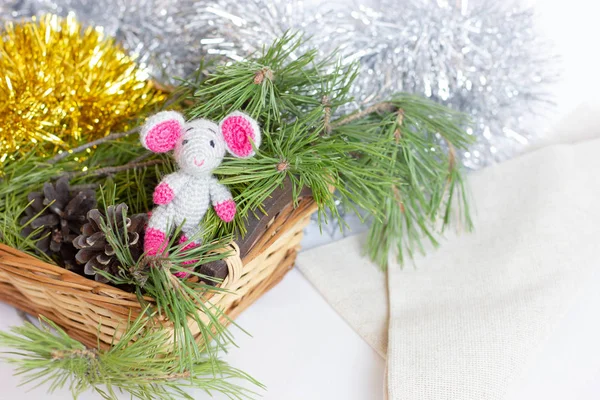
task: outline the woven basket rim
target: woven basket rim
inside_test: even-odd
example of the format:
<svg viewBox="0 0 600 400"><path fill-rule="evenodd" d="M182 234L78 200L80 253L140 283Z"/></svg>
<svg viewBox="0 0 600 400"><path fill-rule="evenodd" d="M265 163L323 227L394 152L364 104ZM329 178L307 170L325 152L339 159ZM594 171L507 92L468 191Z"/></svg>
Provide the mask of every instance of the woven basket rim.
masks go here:
<svg viewBox="0 0 600 400"><path fill-rule="evenodd" d="M25 262L30 266L38 266L45 274L56 275L57 280L65 281L87 287L94 293L110 294L117 295L125 300L133 300L137 301L137 296L133 293L127 292L121 289L106 283L99 282L89 278L84 277L76 273L59 266L37 258L23 251L0 242L0 261L6 262L6 254L11 255L21 260L20 262ZM68 279L63 279L63 277L68 277Z"/></svg>

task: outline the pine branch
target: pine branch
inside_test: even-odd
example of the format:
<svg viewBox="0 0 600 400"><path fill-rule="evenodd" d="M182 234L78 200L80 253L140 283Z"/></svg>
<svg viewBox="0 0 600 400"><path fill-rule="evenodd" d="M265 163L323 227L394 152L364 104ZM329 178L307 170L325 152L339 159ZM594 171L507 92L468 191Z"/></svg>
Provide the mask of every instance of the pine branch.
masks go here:
<svg viewBox="0 0 600 400"><path fill-rule="evenodd" d="M264 128L276 128L281 121L297 118L302 119L305 112L316 107L323 107L322 99L326 96L331 100L330 106L332 110L350 100L348 94L349 88L345 83L356 76L356 66L346 68L327 59L320 61L316 59L316 50L309 51L296 58L291 57L303 42L299 34L287 34L277 40L259 56L252 60L237 63L219 68L200 83L187 82L196 105L189 110L190 117L198 117L218 119L225 115L227 110L243 109L252 116L260 118ZM330 74L322 74L326 70L332 70Z"/></svg>
<svg viewBox="0 0 600 400"><path fill-rule="evenodd" d="M106 136L90 142L84 144L68 151L65 151L55 156L48 161L49 164L54 164L70 156L70 155L79 153L98 145L123 138L128 136L139 131L139 127L137 127L124 132L112 133Z"/></svg>
<svg viewBox="0 0 600 400"><path fill-rule="evenodd" d="M345 125L364 118L373 113L391 112L395 110L395 106L390 102L381 102L368 107L362 111L358 111L354 113L344 117L342 117L332 123L332 129L338 128L340 126Z"/></svg>
<svg viewBox="0 0 600 400"><path fill-rule="evenodd" d="M123 165L107 167L99 168L94 170L88 171L84 171L70 172L63 175L67 176L70 180L72 178L84 176L89 177L109 175L114 174L125 171L135 169L139 169L153 166L163 164L165 160L159 159L156 159L143 162L131 162L127 164Z"/></svg>
<svg viewBox="0 0 600 400"><path fill-rule="evenodd" d="M319 206L319 213L322 218L326 209L332 210L334 219L339 217L331 187L335 188L346 207L359 213L362 208L372 217L369 253L382 266L386 265L388 252L397 249L401 263L417 249L423 249L422 239L426 238L436 245L438 218L442 220L442 230L450 221L451 210L457 205L465 226L470 227L467 201L452 202L454 196L464 199L462 176L455 149L468 147L470 139L462 128L467 123L463 116L425 99L400 94L360 111L331 120L340 108L351 100L349 92L357 70L353 67L343 67L329 60L317 61L315 52L309 51L294 58L292 54L302 43L298 36L286 35L254 59L219 68L199 84L188 83L197 105L190 110L190 117L210 117L218 120L235 109L243 109L259 120L263 129L263 143L255 158L244 160L227 159L217 171L222 181L232 188L239 211L233 224L224 225L210 212L205 223L212 238L233 231L245 232L244 219L264 202L288 178L294 185L294 202L304 185L311 188Z"/></svg>
<svg viewBox="0 0 600 400"><path fill-rule="evenodd" d="M460 220L467 230L471 228L471 223L461 169L456 157L456 147L463 148L469 145L470 139L461 128L465 123L465 117L421 98L398 94L391 102L396 109L402 110L401 114L388 112L383 114L372 115L368 118L383 128L376 133L386 135L398 144L390 150L390 157L395 160L391 167L402 184L394 187L388 195L380 199L386 218L382 220L374 220L371 226L368 244L370 257L383 267L387 265L389 251L397 252L400 263L413 256L415 250L424 252L423 238L429 240L435 247L438 243L437 236L451 221L452 210L456 207ZM364 129L360 123L358 129ZM441 229L437 227L441 221Z"/></svg>
<svg viewBox="0 0 600 400"><path fill-rule="evenodd" d="M168 332L155 327L149 318L143 315L132 322L118 343L107 350L88 348L68 336L65 331L46 318L40 318L40 328L28 322L22 326L12 328L11 332L0 332L0 345L11 349L2 356L16 367L16 373L23 377L23 384L49 384L50 392L65 388L69 389L75 398L91 388L106 400L118 400L120 392L126 392L134 398L160 400L191 399L188 389L200 389L207 393L220 392L232 399L252 398L255 393L232 381L244 381L259 388L264 387L248 375L222 362L217 362L204 355L198 356L191 365L181 363L177 356L165 349L164 343L168 341Z"/></svg>

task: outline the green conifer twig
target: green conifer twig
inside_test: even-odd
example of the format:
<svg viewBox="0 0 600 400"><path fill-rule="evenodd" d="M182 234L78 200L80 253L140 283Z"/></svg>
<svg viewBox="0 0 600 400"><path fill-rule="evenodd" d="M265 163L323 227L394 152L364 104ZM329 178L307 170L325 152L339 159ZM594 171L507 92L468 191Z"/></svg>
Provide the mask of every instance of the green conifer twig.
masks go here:
<svg viewBox="0 0 600 400"><path fill-rule="evenodd" d="M66 388L71 391L74 398L91 389L107 400L118 400L120 392L128 393L134 398L153 400L192 399L188 389L199 389L208 394L219 391L232 399L253 398L255 393L234 381L245 381L258 388L264 388L261 384L244 373L221 362L216 362L205 356L199 358L190 366L182 364L175 354L169 352L163 344L169 339L166 331L155 328L150 319L143 314L128 327L120 341L107 350L88 348L68 336L66 332L46 318L40 318L40 328L29 322L8 332L0 332L0 346L7 348L2 357L16 367L16 373L22 376L22 385L33 385L48 384L50 392Z"/></svg>
<svg viewBox="0 0 600 400"><path fill-rule="evenodd" d="M233 225L224 225L210 213L206 226L214 228L213 235L217 237L234 229L243 233L245 216L260 205L287 176L293 183L296 196L304 186L311 187L322 217L325 209L333 211L333 218L339 218L331 188L335 188L344 204L351 210L363 210L372 217L370 238L368 248L370 256L382 266L386 267L388 251L397 251L400 263L416 249L423 250L422 237L428 238L435 246L438 220L445 226L449 223L452 209L458 208L466 226L471 227L460 167L455 156L455 148L465 148L472 141L463 129L467 122L463 116L428 100L404 94L398 94L385 101L348 115L342 115L331 121L333 115L340 115L339 108L351 102L350 87L357 74L354 66L343 67L330 60L317 61L315 52L310 51L295 58L291 55L301 45L301 38L289 33L253 59L221 67L199 83L187 82L195 105L189 112L190 117L210 117L218 120L235 109L244 109L258 119L263 129L263 143L255 158L244 160L228 159L217 171L222 181L232 187L236 201L240 208ZM453 197L458 197L462 200L453 204Z"/></svg>

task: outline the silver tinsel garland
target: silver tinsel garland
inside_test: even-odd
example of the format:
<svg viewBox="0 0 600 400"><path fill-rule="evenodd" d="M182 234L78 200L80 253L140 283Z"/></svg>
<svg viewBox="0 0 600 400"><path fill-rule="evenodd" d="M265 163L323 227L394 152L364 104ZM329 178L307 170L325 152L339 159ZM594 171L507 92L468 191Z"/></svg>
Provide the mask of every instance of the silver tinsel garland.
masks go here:
<svg viewBox="0 0 600 400"><path fill-rule="evenodd" d="M525 128L523 120L531 115L544 113L551 102L548 93L548 86L557 80L557 62L549 46L534 30L534 13L532 9L507 8L491 1L485 1L467 7L467 0L454 2L414 0L401 3L383 0L378 11L365 7L332 13L328 21L346 21L318 38L321 43L336 43L347 60L360 60L361 74L352 90L360 106L384 99L396 92L418 93L469 115L473 123L468 132L477 138L476 145L461 154L464 165L471 169L478 169L491 163L509 158L527 145L536 134Z"/></svg>

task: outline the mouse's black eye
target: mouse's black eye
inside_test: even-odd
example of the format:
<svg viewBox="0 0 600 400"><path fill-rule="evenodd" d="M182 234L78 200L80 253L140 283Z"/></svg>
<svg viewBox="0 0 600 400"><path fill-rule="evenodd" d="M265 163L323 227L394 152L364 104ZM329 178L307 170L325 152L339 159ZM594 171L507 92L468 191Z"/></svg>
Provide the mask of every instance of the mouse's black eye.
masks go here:
<svg viewBox="0 0 600 400"><path fill-rule="evenodd" d="M188 143L190 141L186 139L187 140L183 140L182 143L182 145L184 145Z"/></svg>
<svg viewBox="0 0 600 400"><path fill-rule="evenodd" d="M213 140L210 140L209 145L210 143L210 146L214 148L215 146L215 144Z"/></svg>

